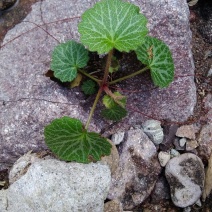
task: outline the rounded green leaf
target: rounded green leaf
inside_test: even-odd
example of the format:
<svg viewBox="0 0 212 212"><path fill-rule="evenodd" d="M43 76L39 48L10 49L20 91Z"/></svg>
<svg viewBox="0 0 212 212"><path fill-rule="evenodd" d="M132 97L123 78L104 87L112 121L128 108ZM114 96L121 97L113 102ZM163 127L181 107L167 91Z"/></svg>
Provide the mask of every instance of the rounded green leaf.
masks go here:
<svg viewBox="0 0 212 212"><path fill-rule="evenodd" d="M119 121L127 115L127 111L122 107L118 105L114 105L113 107L104 109L102 110L101 115L105 118L109 120L115 121Z"/></svg>
<svg viewBox="0 0 212 212"><path fill-rule="evenodd" d="M141 46L140 45L136 51L137 57L141 62L149 67L151 72L151 76L153 81L155 85L161 87L161 88L166 87L173 81L174 77L174 64L171 52L166 44L160 40L149 36L147 36L144 43Z"/></svg>
<svg viewBox="0 0 212 212"><path fill-rule="evenodd" d="M91 95L95 93L96 93L97 89L96 88L96 83L92 80L88 80L84 81L81 87L82 91L87 95Z"/></svg>
<svg viewBox="0 0 212 212"><path fill-rule="evenodd" d="M102 137L98 134L93 132L88 132L84 129L82 124L79 120L68 117L61 117L63 118L53 120L49 125L45 127L44 133L45 137L45 141L50 150L56 154L60 159L68 161L74 161L84 163L89 163L91 158L97 161L101 159L101 156L110 155L111 149L111 144L107 140L107 139Z"/></svg>
<svg viewBox="0 0 212 212"><path fill-rule="evenodd" d="M77 74L77 70L86 66L89 59L88 55L88 51L83 45L78 43L74 41L68 41L68 42L60 44L56 46L52 54L51 69L53 72L54 70L54 76L59 79L63 82L69 82L76 78Z"/></svg>
<svg viewBox="0 0 212 212"><path fill-rule="evenodd" d="M107 53L114 48L122 52L122 51L129 52L130 50L134 50L142 43L144 38L148 32L146 25L147 24L147 20L145 16L139 13L139 7L121 0L102 0L94 5L94 7L86 11L82 16L82 21L78 24L78 29L81 35L81 41L84 45L88 47L90 51L96 51L100 54Z"/></svg>

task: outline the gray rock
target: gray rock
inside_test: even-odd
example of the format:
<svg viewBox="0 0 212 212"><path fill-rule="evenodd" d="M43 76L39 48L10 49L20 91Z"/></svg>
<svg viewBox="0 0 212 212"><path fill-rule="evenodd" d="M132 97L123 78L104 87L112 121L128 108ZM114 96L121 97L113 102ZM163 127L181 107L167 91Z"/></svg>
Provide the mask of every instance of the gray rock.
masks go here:
<svg viewBox="0 0 212 212"><path fill-rule="evenodd" d="M108 196L109 199L117 199L122 202L124 210L131 210L136 206L142 203L149 195L154 187L156 181L159 173L161 169L160 165L157 159L157 153L155 145L151 142L144 132L140 128L135 130L129 130L126 134L126 138L121 149L119 166L114 175L112 175L112 182L110 190Z"/></svg>
<svg viewBox="0 0 212 212"><path fill-rule="evenodd" d="M142 126L144 131L153 142L153 143L157 145L161 143L162 143L164 137L163 130L161 126L161 122L156 120L148 120L144 122Z"/></svg>
<svg viewBox="0 0 212 212"><path fill-rule="evenodd" d="M4 208L2 211L16 212L21 211L25 212L34 211L56 212L60 211L67 212L89 211L98 212L103 211L104 205L104 200L105 200L109 189L111 177L109 168L105 165L89 163L91 164L68 163L52 159L47 159L32 164L29 168L25 175L11 185L7 190L7 209L5 209L1 198L0 201L0 208ZM0 197L2 196L2 192L6 191L0 191Z"/></svg>
<svg viewBox="0 0 212 212"><path fill-rule="evenodd" d="M205 178L204 170L204 166L200 158L193 154L189 153L185 153L177 157L172 158L167 164L166 166L165 173L167 179L170 186L171 193L171 197L173 202L176 206L184 208L188 206L193 205L200 197L202 193L204 182L204 176Z"/></svg>
<svg viewBox="0 0 212 212"><path fill-rule="evenodd" d="M79 17L84 11L92 6L98 0L77 0L73 1L67 0L43 0L34 4L30 13L23 22L17 25L7 33L0 51L0 99L1 103L0 108L0 165L1 169L8 168L9 164L13 163L19 157L30 150L38 151L46 147L44 143L43 134L43 130L46 125L55 118L63 116L70 116L74 118L78 118L85 124L88 115L91 102L76 88L71 91L63 87L43 76L50 66L50 56L54 47L58 42L62 42L72 39L79 40L79 35L77 31L77 24L79 21ZM129 116L118 125L109 128L110 123L103 121L97 112L90 126L90 130L99 131L103 128L112 129L105 133L112 134L119 128L125 129L133 123L145 121L148 116L154 116L158 119L166 119L172 121L184 121L193 113L193 109L196 103L196 98L195 85L193 79L194 66L190 47L191 35L189 28L189 11L186 2L182 0L177 1L173 0L168 1L148 0L143 1L135 0L132 2L138 5L149 20L148 26L150 30L150 34L163 40L169 45L172 52L175 64L175 81L166 89L155 89L148 75L134 78L122 83L120 86L130 85L127 89L142 91L137 93L129 93L128 100ZM137 71L137 65L133 67L134 60L131 65L125 57L122 64L123 71L132 70ZM41 25L39 28L34 24Z"/></svg>
<svg viewBox="0 0 212 212"><path fill-rule="evenodd" d="M179 156L181 154L175 149L171 149L170 152L172 158L175 157Z"/></svg>
<svg viewBox="0 0 212 212"><path fill-rule="evenodd" d="M122 142L124 138L125 132L118 132L114 134L113 134L111 138L112 142L116 145L118 145Z"/></svg>
<svg viewBox="0 0 212 212"><path fill-rule="evenodd" d="M204 125L201 130L198 138L199 147L198 148L198 152L201 158L208 160L210 157L212 150L212 123L206 125Z"/></svg>

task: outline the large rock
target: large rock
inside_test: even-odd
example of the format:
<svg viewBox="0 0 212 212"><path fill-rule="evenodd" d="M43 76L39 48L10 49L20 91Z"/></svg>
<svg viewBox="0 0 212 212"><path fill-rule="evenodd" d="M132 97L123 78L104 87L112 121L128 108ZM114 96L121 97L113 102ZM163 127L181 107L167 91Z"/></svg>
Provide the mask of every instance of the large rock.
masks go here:
<svg viewBox="0 0 212 212"><path fill-rule="evenodd" d="M69 39L79 40L79 35L77 31L77 25L79 21L79 17L83 12L94 4L97 0L78 0L74 1L66 0L43 0L33 5L31 13L27 16L23 22L17 25L7 33L0 51L0 100L2 104L0 106L0 169L6 168L12 163L21 155L32 149L37 150L45 148L43 136L43 130L45 125L55 118L63 116L69 116L81 119L85 124L92 101L85 101L86 97L82 94L78 88L71 90L60 86L43 75L50 68L50 55L55 45L59 42L63 42ZM172 52L175 64L175 81L166 89L155 88L152 83L148 74L134 78L120 84L121 87L139 91L139 92L129 93L128 98L129 117L113 128L109 126L110 123L103 121L97 112L92 122L90 129L97 131L101 129L112 129L111 131L105 130L106 134L113 133L118 127L124 129L133 123L147 119L146 115L156 119L164 119L177 122L184 121L193 113L193 109L196 102L195 86L193 80L193 73L194 69L190 46L191 35L188 18L189 14L186 2L182 0L159 1L159 0L144 1L134 0L132 2L138 5L149 20L148 26L151 34L163 40L169 45ZM135 59L130 63L133 55L128 56L124 55L122 61L122 71L136 71L141 66Z"/></svg>
<svg viewBox="0 0 212 212"><path fill-rule="evenodd" d="M61 211L66 212L73 211L71 212L85 211L85 208L87 211L98 212L103 211L104 207L104 200L105 200L109 189L111 177L109 167L98 163L94 164L92 163L88 164L70 163L63 162L53 159L49 159L45 160L41 160L32 164L26 173L16 181L5 191L0 191L0 212L17 212L21 211L24 212L35 211L56 212ZM19 161L16 166L21 164Z"/></svg>
<svg viewBox="0 0 212 212"><path fill-rule="evenodd" d="M176 206L184 208L188 206L193 205L201 196L203 190L205 174L204 173L204 166L200 158L193 154L189 153L185 153L177 157L172 158L167 164L166 166L165 173L167 179L170 186L171 196L173 202Z"/></svg>
<svg viewBox="0 0 212 212"><path fill-rule="evenodd" d="M157 153L156 148L152 142L147 136L140 128L135 130L131 130L127 132L126 138L121 149L119 166L115 172L112 176L112 182L110 190L108 196L109 199L117 199L121 201L125 210L131 210L136 206L142 203L150 194L156 182L159 173L161 169L160 165L157 159Z"/></svg>

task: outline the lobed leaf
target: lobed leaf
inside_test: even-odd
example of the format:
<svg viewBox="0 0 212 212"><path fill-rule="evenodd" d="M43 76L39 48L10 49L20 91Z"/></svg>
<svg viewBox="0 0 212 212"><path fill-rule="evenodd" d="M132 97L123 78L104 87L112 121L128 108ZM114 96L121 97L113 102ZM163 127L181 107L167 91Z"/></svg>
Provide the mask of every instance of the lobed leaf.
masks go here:
<svg viewBox="0 0 212 212"><path fill-rule="evenodd" d="M88 54L88 52L83 45L78 43L74 41L68 41L68 42L60 44L56 46L52 54L51 69L53 72L54 70L54 76L59 79L63 82L69 82L75 79L77 75L77 70L86 66L89 59Z"/></svg>
<svg viewBox="0 0 212 212"><path fill-rule="evenodd" d="M134 50L143 42L144 38L148 32L146 25L147 24L147 20L145 16L139 13L139 7L121 0L102 0L94 5L94 7L86 11L82 16L82 20L78 26L78 30L81 35L81 41L84 45L88 47L90 51L96 51L100 54L107 53L114 48L122 52L122 51L129 52L130 50Z"/></svg>
<svg viewBox="0 0 212 212"><path fill-rule="evenodd" d="M45 137L45 141L50 150L55 153L60 159L68 161L74 161L82 163L86 163L90 162L91 157L92 158L97 161L101 159L101 156L109 155L111 150L111 144L107 140L107 139L102 137L98 134L93 132L87 132L83 127L82 123L78 120L73 118L67 117L61 117L63 118L53 120L49 125L45 127L44 133Z"/></svg>
<svg viewBox="0 0 212 212"><path fill-rule="evenodd" d="M160 40L159 39L148 36L147 36L144 43L141 46L140 45L136 51L137 57L141 62L149 67L151 72L151 76L153 81L155 85L161 87L161 88L166 87L173 81L174 77L174 63L173 61L171 52L166 44Z"/></svg>
<svg viewBox="0 0 212 212"><path fill-rule="evenodd" d="M114 107L103 109L101 113L104 118L114 121L119 121L127 115L127 111L122 107L116 104L117 105L112 106Z"/></svg>
<svg viewBox="0 0 212 212"><path fill-rule="evenodd" d="M91 95L97 92L95 91L97 90L96 87L96 83L92 80L87 80L85 81L84 81L81 87L82 91L87 95Z"/></svg>

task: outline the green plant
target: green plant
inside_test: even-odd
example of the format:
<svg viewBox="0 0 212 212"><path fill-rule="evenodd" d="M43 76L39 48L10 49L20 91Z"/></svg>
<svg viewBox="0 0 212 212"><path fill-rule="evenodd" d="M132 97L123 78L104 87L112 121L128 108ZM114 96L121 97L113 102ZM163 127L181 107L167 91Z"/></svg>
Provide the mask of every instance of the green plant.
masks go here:
<svg viewBox="0 0 212 212"><path fill-rule="evenodd" d="M81 44L74 41L70 41L58 45L54 50L52 56L51 69L56 77L63 82L74 81L80 73L90 79L83 82L82 89L87 96L96 93L96 87L99 87L85 127L79 120L67 117L53 120L51 124L45 127L44 133L47 146L63 160L80 162L85 163L92 161L100 160L102 156L110 154L111 145L107 140L97 133L87 131L88 127L97 104L102 95L102 91L106 93L103 97L102 101L105 107L101 114L106 118L115 121L119 121L127 115L126 107L126 97L118 92L112 92L110 86L116 83L150 70L152 79L155 85L162 88L166 87L173 81L174 73L174 68L172 56L170 51L166 44L155 38L147 36L148 31L146 26L147 22L146 17L139 12L139 8L132 4L119 0L103 0L95 4L93 8L89 9L82 15L82 19L78 26L81 37ZM135 51L138 59L146 66L142 69L130 74L115 80L109 80L109 74L119 69L119 65L113 54L115 49L121 52ZM108 54L104 74L102 80L83 70L89 61L88 50L97 52L100 54Z"/></svg>

